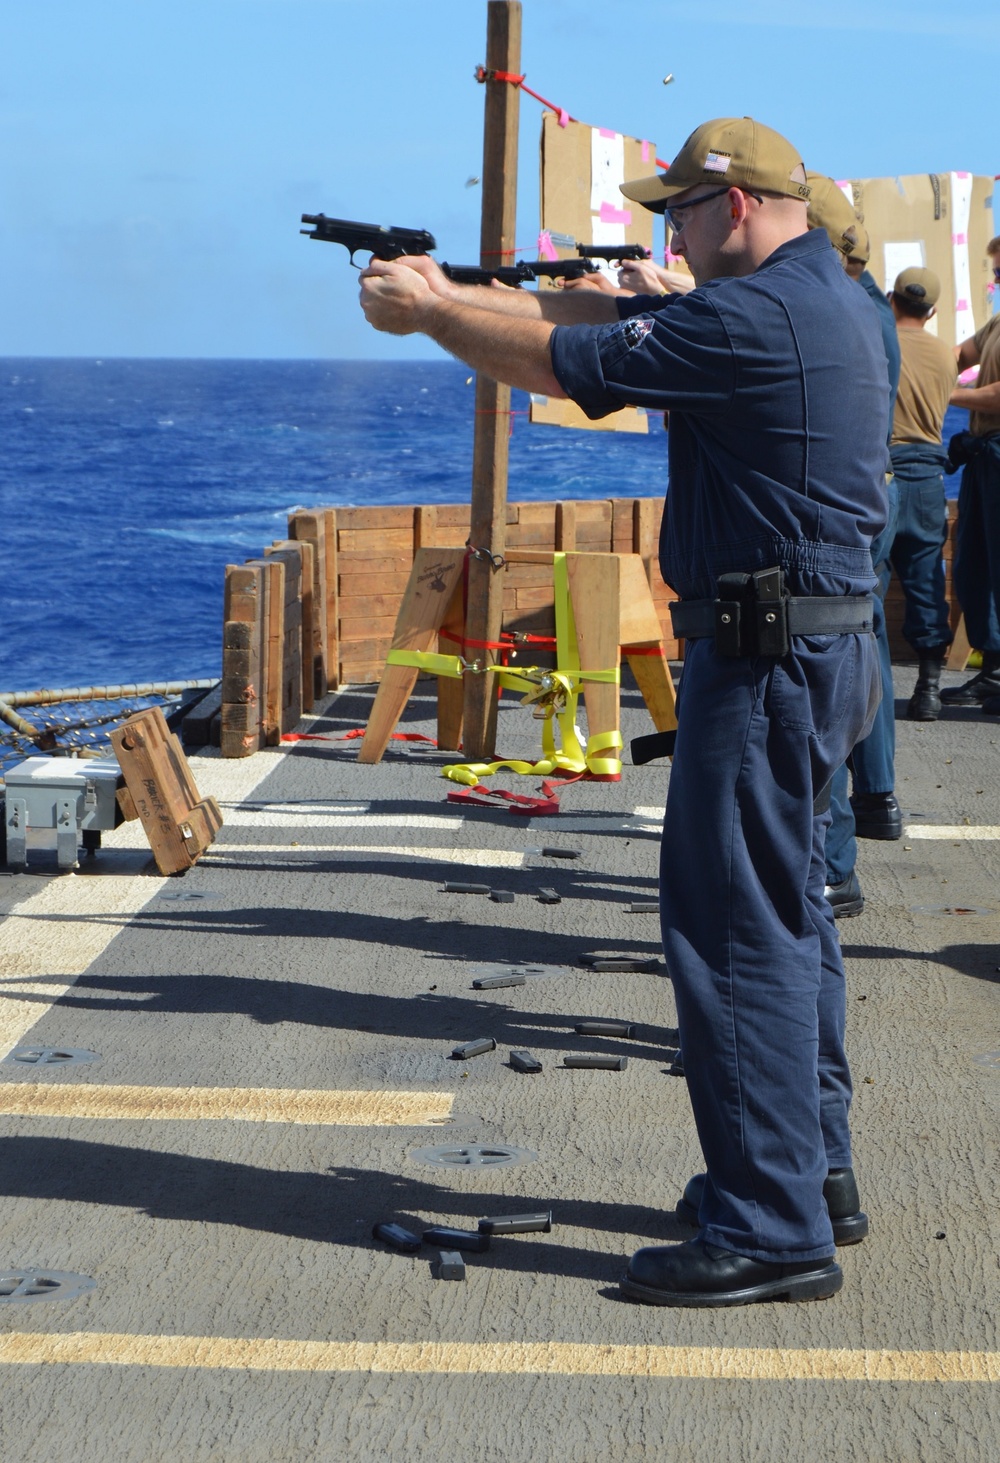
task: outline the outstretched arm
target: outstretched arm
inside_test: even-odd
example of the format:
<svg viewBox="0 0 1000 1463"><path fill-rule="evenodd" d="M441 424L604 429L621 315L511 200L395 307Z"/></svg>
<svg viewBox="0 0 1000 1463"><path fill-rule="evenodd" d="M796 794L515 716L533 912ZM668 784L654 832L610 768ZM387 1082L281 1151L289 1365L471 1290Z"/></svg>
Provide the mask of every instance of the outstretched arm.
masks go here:
<svg viewBox="0 0 1000 1463"><path fill-rule="evenodd" d="M486 296L516 296L519 292L476 287L461 288L459 300L444 298L432 288L423 273L398 262L373 261L361 275L361 304L368 321L378 330L397 335L423 333L469 365L492 378L527 391L558 397L566 396L553 374L549 342L553 327L551 321L465 304L464 296L470 288Z"/></svg>
<svg viewBox="0 0 1000 1463"><path fill-rule="evenodd" d="M434 261L427 256L407 256L395 261L423 277L432 292L440 299L512 318L544 320L554 324L603 324L619 319L613 297L601 295L595 291L552 289L533 290L494 288L478 285L458 285L449 280Z"/></svg>

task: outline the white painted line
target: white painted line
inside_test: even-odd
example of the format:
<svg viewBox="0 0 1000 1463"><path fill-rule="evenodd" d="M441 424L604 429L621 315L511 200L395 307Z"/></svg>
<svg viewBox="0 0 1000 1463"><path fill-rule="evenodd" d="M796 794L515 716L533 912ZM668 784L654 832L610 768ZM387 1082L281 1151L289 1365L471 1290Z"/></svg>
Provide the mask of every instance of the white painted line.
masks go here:
<svg viewBox="0 0 1000 1463"><path fill-rule="evenodd" d="M664 814L664 808L661 806L643 806L634 808L632 816L636 818L656 823L658 825L662 825Z"/></svg>
<svg viewBox="0 0 1000 1463"><path fill-rule="evenodd" d="M538 820L553 832L606 834L610 836L627 835L659 835L662 831L662 814L658 814L656 821L629 816L613 815L603 818L590 814L582 813L578 815L570 814L561 814L550 819ZM532 835L537 842L540 828L536 825Z"/></svg>
<svg viewBox="0 0 1000 1463"><path fill-rule="evenodd" d="M410 814L381 814L371 813L353 814L317 812L293 806L285 807L260 809L238 807L224 812L224 827L297 828L327 828L331 829L374 828L402 829L407 828L452 832L460 828L465 820L460 816Z"/></svg>
<svg viewBox="0 0 1000 1463"><path fill-rule="evenodd" d="M227 842L219 838L202 857L199 864L207 866L233 855L277 854L293 857L297 855L346 854L369 858L412 859L422 862L432 861L479 867L510 868L525 868L527 855L521 851L407 846L286 843L276 844Z"/></svg>
<svg viewBox="0 0 1000 1463"><path fill-rule="evenodd" d="M125 925L170 881L156 873L145 834L138 819L103 835L103 849L84 865L86 872L52 877L0 921L0 1055L6 1055L95 960ZM219 754L198 755L191 765L199 793L235 802L247 797L271 774L281 753L270 752L251 759L222 759Z"/></svg>
<svg viewBox="0 0 1000 1463"><path fill-rule="evenodd" d="M905 839L936 841L1000 841L1000 825L938 825L920 824L918 825L905 825L903 835Z"/></svg>

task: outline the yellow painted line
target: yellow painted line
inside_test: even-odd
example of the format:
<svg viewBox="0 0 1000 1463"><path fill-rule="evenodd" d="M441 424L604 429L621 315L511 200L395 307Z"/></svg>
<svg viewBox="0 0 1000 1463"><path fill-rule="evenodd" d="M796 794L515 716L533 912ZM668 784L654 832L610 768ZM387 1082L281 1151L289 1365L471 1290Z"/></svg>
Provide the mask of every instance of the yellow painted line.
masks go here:
<svg viewBox="0 0 1000 1463"><path fill-rule="evenodd" d="M15 1333L0 1335L0 1365L78 1364L288 1372L411 1374L605 1376L720 1380L993 1383L1000 1381L1000 1355L987 1351L797 1350L604 1345L584 1343L446 1342L353 1342L145 1335L78 1332L61 1334Z"/></svg>
<svg viewBox="0 0 1000 1463"><path fill-rule="evenodd" d="M424 1124L451 1116L454 1094L376 1091L213 1088L205 1087L172 1088L58 1083L14 1082L0 1085L0 1116L55 1117L124 1120L218 1120L352 1126L383 1126Z"/></svg>
<svg viewBox="0 0 1000 1463"><path fill-rule="evenodd" d="M903 835L906 839L944 841L1000 841L1000 825L941 825L921 824L905 826Z"/></svg>

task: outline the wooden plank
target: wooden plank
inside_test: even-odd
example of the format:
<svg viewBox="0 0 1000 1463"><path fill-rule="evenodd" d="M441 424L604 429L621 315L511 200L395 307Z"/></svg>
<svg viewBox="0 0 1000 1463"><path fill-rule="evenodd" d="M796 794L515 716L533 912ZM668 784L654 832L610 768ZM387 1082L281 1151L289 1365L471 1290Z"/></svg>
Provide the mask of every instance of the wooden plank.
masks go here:
<svg viewBox="0 0 1000 1463"><path fill-rule="evenodd" d="M518 587L515 592L515 604L517 609L546 607L552 605L554 592L551 580L548 585L529 587Z"/></svg>
<svg viewBox="0 0 1000 1463"><path fill-rule="evenodd" d="M409 566L406 571L394 572L365 572L340 573L340 592L342 608L350 604L353 596L368 594L388 594L397 596L401 600L405 592L409 578Z"/></svg>
<svg viewBox="0 0 1000 1463"><path fill-rule="evenodd" d="M326 508L322 510L324 518L326 561L325 569L326 587L325 615L326 619L326 677L328 689L335 689L339 683L339 656L338 647L339 623L339 571L340 559L338 537L338 514L335 508Z"/></svg>
<svg viewBox="0 0 1000 1463"><path fill-rule="evenodd" d="M221 700L219 710L220 746L223 757L245 757L257 752L261 740L260 711L262 700L261 662L265 635L264 620L267 591L264 566L243 564L226 567L224 605L231 615L224 620L223 633ZM232 719L231 706L242 708L236 719L237 729Z"/></svg>
<svg viewBox="0 0 1000 1463"><path fill-rule="evenodd" d="M468 503L437 505L438 523L440 528L468 528L470 523L471 509Z"/></svg>
<svg viewBox="0 0 1000 1463"><path fill-rule="evenodd" d="M373 620L383 617L396 617L403 602L404 594L384 594L356 595L344 601L342 605L342 622L349 620Z"/></svg>
<svg viewBox="0 0 1000 1463"><path fill-rule="evenodd" d="M260 615L261 580L259 571L251 566L230 564L225 568L223 622L238 621L257 623Z"/></svg>
<svg viewBox="0 0 1000 1463"><path fill-rule="evenodd" d="M641 498L633 500L633 535L632 550L646 560L651 560L658 554L658 538L663 506L662 499Z"/></svg>
<svg viewBox="0 0 1000 1463"><path fill-rule="evenodd" d="M435 546L437 531L437 507L424 505L413 508L413 547L415 553L418 548Z"/></svg>
<svg viewBox="0 0 1000 1463"><path fill-rule="evenodd" d="M162 874L175 874L189 869L212 842L222 824L222 815L213 798L200 799L179 741L169 731L161 708L152 708L133 717L111 733L111 741L129 792L148 839L158 868Z"/></svg>
<svg viewBox="0 0 1000 1463"><path fill-rule="evenodd" d="M567 556L567 571L581 671L611 669L619 665L620 560L617 556L575 553ZM620 697L618 684L584 681L583 686L590 737L619 729ZM618 752L609 751L599 755L617 758Z"/></svg>
<svg viewBox="0 0 1000 1463"><path fill-rule="evenodd" d="M412 523L413 507L405 505L387 505L336 509L339 531L352 531L358 528L371 531L399 531L405 533L412 545Z"/></svg>
<svg viewBox="0 0 1000 1463"><path fill-rule="evenodd" d="M555 533L554 520L547 522L534 520L510 526L508 530L507 543L511 548L532 547L546 547L550 551L554 550ZM581 531L578 525L578 538Z"/></svg>
<svg viewBox="0 0 1000 1463"><path fill-rule="evenodd" d="M392 635L370 637L351 642L342 643L342 664L361 661L368 663L379 658L384 660L392 644Z"/></svg>
<svg viewBox="0 0 1000 1463"><path fill-rule="evenodd" d="M664 651L660 621L650 592L645 570L640 555L627 554L619 557L620 610L619 615L619 633L622 646ZM657 730L666 731L676 728L675 691L665 655L630 654L626 651L628 662Z"/></svg>
<svg viewBox="0 0 1000 1463"><path fill-rule="evenodd" d="M304 550L306 546L287 541L276 541L264 551L268 559L282 563L285 570L282 652L281 733L292 731L301 719L303 708L303 610L302 595Z"/></svg>
<svg viewBox="0 0 1000 1463"><path fill-rule="evenodd" d="M289 539L298 542L307 542L312 546L313 556L311 635L311 657L313 677L313 696L315 700L325 696L327 688L327 571L326 526L322 513L311 511L299 511L289 516Z"/></svg>
<svg viewBox="0 0 1000 1463"><path fill-rule="evenodd" d="M285 566L279 559L272 558L247 561L263 568L265 591L264 617L262 627L261 663L261 742L266 745L279 745L282 729L285 592L284 586Z"/></svg>
<svg viewBox="0 0 1000 1463"><path fill-rule="evenodd" d="M463 679L451 677L437 677L437 736L438 748L446 750L456 750L461 746L464 703ZM462 578L460 574L455 585L441 629L461 637L464 633L464 599ZM461 647L452 639L446 638L439 633L438 648L442 654L459 654ZM474 658L471 652L467 658Z"/></svg>
<svg viewBox="0 0 1000 1463"><path fill-rule="evenodd" d="M345 648L351 641L363 641L373 637L391 638L397 623L396 617L388 616L372 619L341 619L340 636L342 655L346 653Z"/></svg>
<svg viewBox="0 0 1000 1463"><path fill-rule="evenodd" d="M445 619L456 587L461 581L466 556L464 548L448 550L426 548L417 550L410 584L396 624L392 647L414 651L427 651L436 645L438 631ZM418 672L415 667L387 665L373 704L358 760L370 764L379 762L416 682Z"/></svg>
<svg viewBox="0 0 1000 1463"><path fill-rule="evenodd" d="M618 553L629 553L633 552L634 508L634 499L619 498L610 500L612 518L611 535L611 551Z"/></svg>
<svg viewBox="0 0 1000 1463"><path fill-rule="evenodd" d="M222 704L259 705L260 697L260 646L256 637L254 643L244 648L230 646L225 649L222 685ZM233 621L224 627L228 633Z"/></svg>
<svg viewBox="0 0 1000 1463"><path fill-rule="evenodd" d="M577 505L572 502L557 502L556 509L554 531L554 548L560 551L575 551L577 541Z"/></svg>
<svg viewBox="0 0 1000 1463"><path fill-rule="evenodd" d="M338 535L338 546L341 552L355 552L377 554L384 554L386 550L395 549L412 551L412 527L396 529L364 529L352 530L340 529Z"/></svg>
<svg viewBox="0 0 1000 1463"><path fill-rule="evenodd" d="M300 561L299 595L301 603L301 635L299 648L301 685L300 696L302 711L310 711L314 704L314 628L316 603L314 590L315 574L315 550L313 544L307 541L275 541L273 547L274 553L297 553Z"/></svg>

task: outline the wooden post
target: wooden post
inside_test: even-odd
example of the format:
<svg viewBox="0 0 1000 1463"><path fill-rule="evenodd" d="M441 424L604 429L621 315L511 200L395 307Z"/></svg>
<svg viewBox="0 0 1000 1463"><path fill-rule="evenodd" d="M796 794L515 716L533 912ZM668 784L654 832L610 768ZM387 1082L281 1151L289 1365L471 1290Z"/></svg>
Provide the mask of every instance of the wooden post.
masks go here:
<svg viewBox="0 0 1000 1463"><path fill-rule="evenodd" d="M511 261L515 240L519 90L510 82L486 79L482 180L481 265L492 268ZM505 549L510 388L478 374L476 387L470 544L502 556ZM472 559L469 568L466 632L469 639L498 640L501 627L503 583L499 573L485 560ZM496 689L491 675L467 675L464 682L464 749L471 760L480 760L494 751L496 724ZM521 0L489 0L486 63L487 72L520 73Z"/></svg>
<svg viewBox="0 0 1000 1463"><path fill-rule="evenodd" d="M225 578L223 659L221 688L220 743L223 757L248 757L258 750L261 738L262 686L261 653L265 632L264 615L266 594L263 573L259 567L227 565Z"/></svg>

